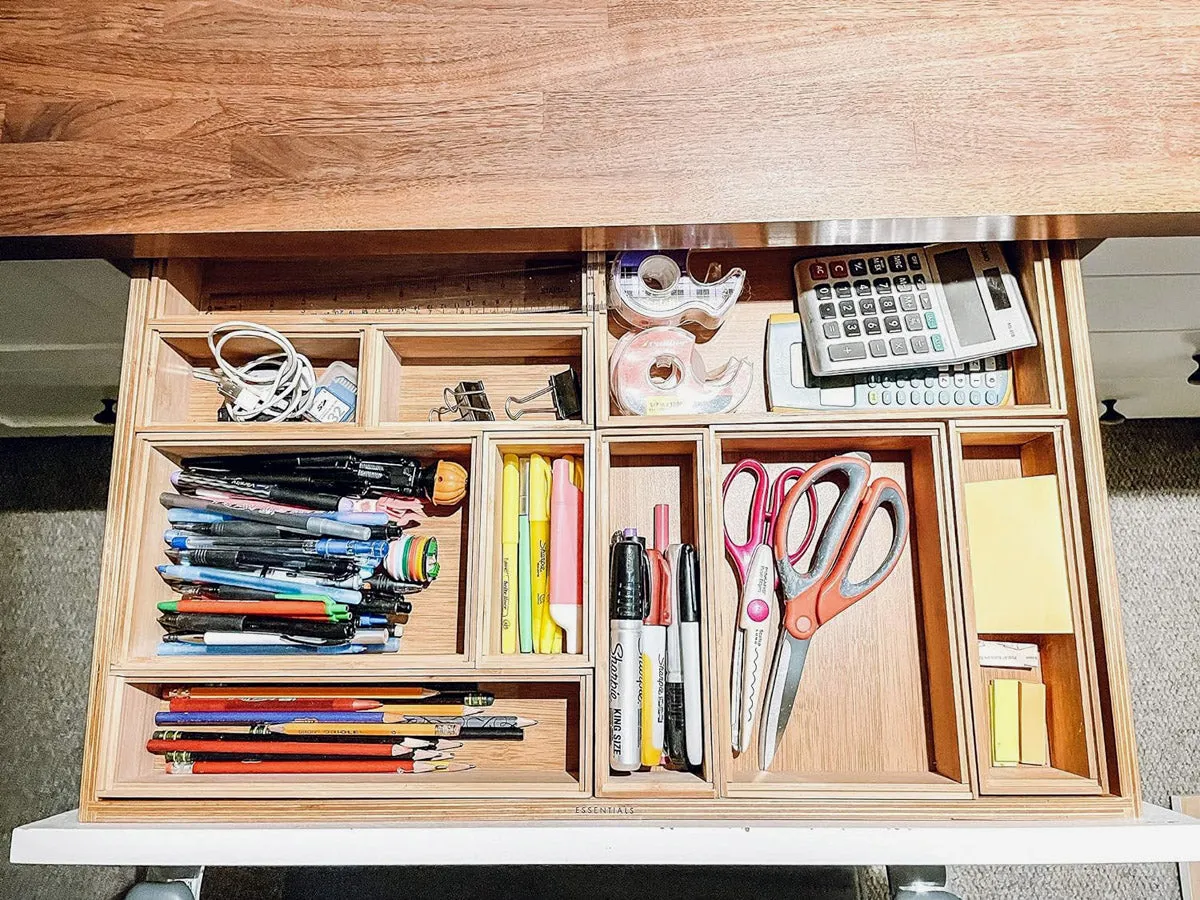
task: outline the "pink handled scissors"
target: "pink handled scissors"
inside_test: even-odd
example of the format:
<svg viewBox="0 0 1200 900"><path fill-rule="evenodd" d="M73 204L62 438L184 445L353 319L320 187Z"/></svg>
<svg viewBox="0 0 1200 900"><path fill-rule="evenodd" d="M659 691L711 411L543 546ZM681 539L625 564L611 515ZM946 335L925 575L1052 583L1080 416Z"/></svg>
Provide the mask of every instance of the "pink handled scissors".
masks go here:
<svg viewBox="0 0 1200 900"><path fill-rule="evenodd" d="M739 610L734 635L730 697L732 745L736 752L745 752L757 715L758 694L765 667L765 646L769 619L778 581L773 552L777 516L789 486L803 476L804 468L789 467L772 482L764 466L755 459L742 459L727 475L723 484L723 500L727 498L732 483L741 472L751 472L755 480L749 513L747 540L739 544L731 534L727 519L724 523L725 546L740 580ZM807 534L789 557L793 565L798 562L814 537L817 521L817 502L814 492L808 490L810 516Z"/></svg>

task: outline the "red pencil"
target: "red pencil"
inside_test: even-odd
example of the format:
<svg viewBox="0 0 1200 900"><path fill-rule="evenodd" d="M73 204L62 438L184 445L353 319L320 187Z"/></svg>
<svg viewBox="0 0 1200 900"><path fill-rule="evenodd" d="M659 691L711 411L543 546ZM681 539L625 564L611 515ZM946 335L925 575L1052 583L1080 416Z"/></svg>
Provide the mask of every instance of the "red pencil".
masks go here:
<svg viewBox="0 0 1200 900"><path fill-rule="evenodd" d="M383 705L380 701L367 699L341 698L315 699L287 697L257 699L231 698L186 698L179 697L170 699L170 712L213 712L236 711L276 712L299 711L307 712L320 711L364 711L378 708Z"/></svg>
<svg viewBox="0 0 1200 900"><path fill-rule="evenodd" d="M353 774L378 773L397 774L443 772L461 772L473 768L471 764L447 762L420 762L408 760L368 760L285 760L228 762L218 761L200 761L189 763L166 763L166 773L179 775L196 774Z"/></svg>
<svg viewBox="0 0 1200 900"><path fill-rule="evenodd" d="M417 750L399 744L377 743L275 741L269 740L256 741L190 740L167 740L149 739L146 746L150 753L160 755L178 752L203 753L238 753L249 759L260 754L268 755L333 756L395 758L421 758L420 754L439 753L443 751Z"/></svg>

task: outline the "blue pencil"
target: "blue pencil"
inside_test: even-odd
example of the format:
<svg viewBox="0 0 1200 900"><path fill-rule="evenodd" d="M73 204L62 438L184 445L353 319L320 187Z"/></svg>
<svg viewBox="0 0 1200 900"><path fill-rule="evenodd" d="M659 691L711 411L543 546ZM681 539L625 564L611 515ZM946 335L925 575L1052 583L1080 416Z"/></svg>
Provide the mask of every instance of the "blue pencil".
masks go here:
<svg viewBox="0 0 1200 900"><path fill-rule="evenodd" d="M289 711L220 711L216 712L158 712L154 718L157 726L222 725L235 725L261 723L268 724L283 724L295 722L316 722L349 724L385 723L388 714L372 711L331 711L327 712Z"/></svg>

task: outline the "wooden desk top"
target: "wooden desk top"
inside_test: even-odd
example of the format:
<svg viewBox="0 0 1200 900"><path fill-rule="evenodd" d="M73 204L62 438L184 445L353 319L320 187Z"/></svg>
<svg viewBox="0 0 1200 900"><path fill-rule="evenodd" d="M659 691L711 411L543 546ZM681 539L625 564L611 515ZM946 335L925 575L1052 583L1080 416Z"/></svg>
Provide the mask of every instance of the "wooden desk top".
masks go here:
<svg viewBox="0 0 1200 900"><path fill-rule="evenodd" d="M1009 232L1058 234L1200 232L1200 4L1193 2L1003 0L999 2L761 2L750 0L464 0L421 3L257 0L70 0L0 4L0 235L180 235L191 233L547 228L555 243L591 246L667 240L649 228L625 231L608 227L731 223L821 223L742 230L737 243L844 238L933 237L940 221L959 235L985 221L991 237ZM681 246L690 243L687 229L663 233Z"/></svg>

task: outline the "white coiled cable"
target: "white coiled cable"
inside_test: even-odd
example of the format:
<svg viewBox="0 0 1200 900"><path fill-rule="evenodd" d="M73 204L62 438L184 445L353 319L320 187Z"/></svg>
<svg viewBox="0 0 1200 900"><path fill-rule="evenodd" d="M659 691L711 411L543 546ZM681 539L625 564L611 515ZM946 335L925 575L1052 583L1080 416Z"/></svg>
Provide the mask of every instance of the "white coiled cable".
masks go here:
<svg viewBox="0 0 1200 900"><path fill-rule="evenodd" d="M228 321L214 326L207 335L207 342L220 376L196 372L197 377L218 382L220 392L227 398L225 409L235 422L248 422L266 415L269 422L281 422L302 417L313 401L316 376L311 361L297 350L288 338L268 326L246 321ZM224 358L223 351L227 342L241 337L268 341L279 347L279 352L259 356L239 366L234 365Z"/></svg>

